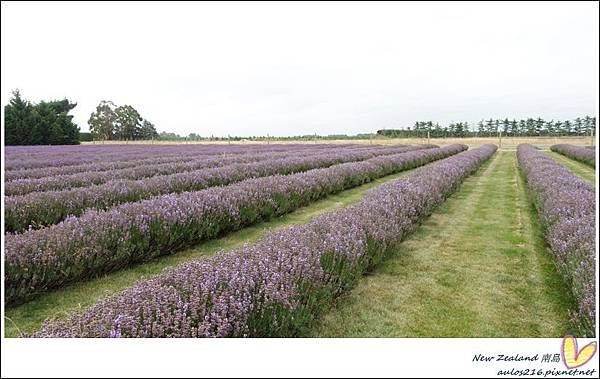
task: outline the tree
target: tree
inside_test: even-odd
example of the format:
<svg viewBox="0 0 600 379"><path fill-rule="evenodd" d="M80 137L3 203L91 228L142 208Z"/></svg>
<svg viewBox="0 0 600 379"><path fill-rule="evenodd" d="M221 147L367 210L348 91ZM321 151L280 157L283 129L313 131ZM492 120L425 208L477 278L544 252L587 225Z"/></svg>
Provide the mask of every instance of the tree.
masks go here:
<svg viewBox="0 0 600 379"><path fill-rule="evenodd" d="M477 125L478 128L477 131L478 136L481 137L484 135L485 131L484 121L482 120L480 120Z"/></svg>
<svg viewBox="0 0 600 379"><path fill-rule="evenodd" d="M101 101L97 107L95 112L91 114L90 118L88 122L92 134L95 139L108 140L125 140L156 139L159 137L154 124L147 120L143 119L139 112L133 106L129 105L116 106L112 101Z"/></svg>
<svg viewBox="0 0 600 379"><path fill-rule="evenodd" d="M591 130L592 130L592 118L589 116L585 116L583 120L583 123L586 136L587 135L589 135Z"/></svg>
<svg viewBox="0 0 600 379"><path fill-rule="evenodd" d="M519 129L517 121L514 118L510 123L510 130L511 136L517 136L519 133Z"/></svg>
<svg viewBox="0 0 600 379"><path fill-rule="evenodd" d="M135 108L129 105L118 106L114 111L116 115L114 133L117 139L126 140L136 140L141 139L141 126L142 118Z"/></svg>
<svg viewBox="0 0 600 379"><path fill-rule="evenodd" d="M525 135L527 135L527 132L526 121L521 119L520 121L519 119L518 130L518 134L522 136Z"/></svg>
<svg viewBox="0 0 600 379"><path fill-rule="evenodd" d="M510 122L507 117L502 122L503 127L502 129L502 133L506 136L508 136L510 132Z"/></svg>
<svg viewBox="0 0 600 379"><path fill-rule="evenodd" d="M545 129L547 134L551 136L552 136L556 135L556 131L555 124L553 120L552 120L545 122Z"/></svg>
<svg viewBox="0 0 600 379"><path fill-rule="evenodd" d="M37 104L32 104L22 98L18 90L13 92L13 97L5 108L5 144L10 145L36 145L79 144L79 129L73 121L73 116L68 114L77 104L66 99L51 101L42 101Z"/></svg>
<svg viewBox="0 0 600 379"><path fill-rule="evenodd" d="M576 135L582 135L584 132L583 124L582 119L578 117L578 118L575 119L573 123L573 130Z"/></svg>
<svg viewBox="0 0 600 379"><path fill-rule="evenodd" d="M534 123L535 125L535 134L539 136L543 135L545 131L544 126L545 123L543 119L538 117L535 121Z"/></svg>
<svg viewBox="0 0 600 379"><path fill-rule="evenodd" d="M158 139L159 136L155 128L155 125L150 122L147 120L143 120L140 131L141 138L145 140Z"/></svg>
<svg viewBox="0 0 600 379"><path fill-rule="evenodd" d="M5 106L5 145L18 145L27 144L30 140L30 127L32 115L31 114L33 106L27 100L23 99L18 89L12 92L12 97L9 101L9 104Z"/></svg>
<svg viewBox="0 0 600 379"><path fill-rule="evenodd" d="M559 136L562 136L566 134L564 129L563 126L563 122L559 120L554 123L554 128L556 132Z"/></svg>
<svg viewBox="0 0 600 379"><path fill-rule="evenodd" d="M91 132L95 139L106 140L112 140L114 135L115 124L117 116L115 112L116 106L112 101L106 101L102 100L96 108L96 111L92 113L88 122Z"/></svg>
<svg viewBox="0 0 600 379"><path fill-rule="evenodd" d="M455 137L463 137L465 134L464 124L461 122L455 124L454 133Z"/></svg>
<svg viewBox="0 0 600 379"><path fill-rule="evenodd" d="M486 123L486 131L488 135L489 136L491 137L494 132L494 120L493 120L490 118Z"/></svg>
<svg viewBox="0 0 600 379"><path fill-rule="evenodd" d="M563 124L563 128L565 132L566 135L570 135L573 133L572 124L569 120L566 120Z"/></svg>

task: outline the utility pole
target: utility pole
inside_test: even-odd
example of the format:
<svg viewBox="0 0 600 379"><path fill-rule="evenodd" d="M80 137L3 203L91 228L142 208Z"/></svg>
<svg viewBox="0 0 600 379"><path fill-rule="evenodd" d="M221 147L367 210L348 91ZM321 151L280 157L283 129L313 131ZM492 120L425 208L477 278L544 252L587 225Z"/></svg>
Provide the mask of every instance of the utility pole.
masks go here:
<svg viewBox="0 0 600 379"><path fill-rule="evenodd" d="M502 132L503 131L499 130L499 146L501 149L502 145Z"/></svg>

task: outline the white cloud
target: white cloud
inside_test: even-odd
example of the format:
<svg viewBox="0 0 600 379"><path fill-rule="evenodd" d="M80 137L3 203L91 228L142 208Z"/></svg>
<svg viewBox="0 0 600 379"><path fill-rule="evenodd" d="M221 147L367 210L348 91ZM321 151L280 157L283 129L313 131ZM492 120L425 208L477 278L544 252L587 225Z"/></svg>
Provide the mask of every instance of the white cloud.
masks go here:
<svg viewBox="0 0 600 379"><path fill-rule="evenodd" d="M100 100L109 99L118 104L131 104L161 130L208 135L289 135L369 132L382 127L412 125L416 119L430 119L444 123L454 120L474 121L481 118L540 116L550 118L570 118L594 112L598 64L598 3L478 3L397 3L255 4L187 3L105 4L97 3L2 3L2 100L5 105L13 87L21 89L25 97L34 101L65 96L77 102L75 121L87 131L87 119Z"/></svg>

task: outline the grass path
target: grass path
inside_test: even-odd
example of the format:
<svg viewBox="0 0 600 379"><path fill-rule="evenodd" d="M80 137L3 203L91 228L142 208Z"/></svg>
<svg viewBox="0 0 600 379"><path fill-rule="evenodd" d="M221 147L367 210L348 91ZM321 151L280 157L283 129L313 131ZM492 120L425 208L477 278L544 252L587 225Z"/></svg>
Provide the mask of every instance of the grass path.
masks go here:
<svg viewBox="0 0 600 379"><path fill-rule="evenodd" d="M590 182L595 187L595 168L583 163L567 157L561 154L555 152L549 151L544 151L558 163L564 166L576 175L581 178Z"/></svg>
<svg viewBox="0 0 600 379"><path fill-rule="evenodd" d="M27 303L14 307L5 309L5 337L17 337L22 333L31 332L37 329L46 318L63 317L76 310L90 306L100 298L119 291L130 286L140 279L153 276L161 272L164 268L173 266L197 258L212 255L222 250L230 250L255 241L264 233L268 231L296 224L306 223L318 215L350 204L359 201L367 191L386 182L394 180L408 174L413 170L409 170L396 174L387 176L358 187L333 195L304 207L284 216L231 233L222 238L205 242L191 249L185 250L173 255L166 256L86 282L75 284L43 295Z"/></svg>
<svg viewBox="0 0 600 379"><path fill-rule="evenodd" d="M397 247L386 261L368 276L362 279L356 288L340 300L309 334L314 337L561 337L569 330L568 308L574 305L570 293L555 269L552 259L546 248L535 211L528 198L524 181L518 170L515 151L500 151L476 173L465 181L460 190L434 212L415 233Z"/></svg>

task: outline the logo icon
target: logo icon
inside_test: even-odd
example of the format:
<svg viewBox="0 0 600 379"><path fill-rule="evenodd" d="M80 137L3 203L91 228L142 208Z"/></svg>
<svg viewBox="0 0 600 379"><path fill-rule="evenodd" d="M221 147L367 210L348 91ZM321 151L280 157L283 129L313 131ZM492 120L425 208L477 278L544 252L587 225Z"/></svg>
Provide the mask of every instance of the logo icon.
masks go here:
<svg viewBox="0 0 600 379"><path fill-rule="evenodd" d="M597 342L594 341L586 345L580 350L578 350L578 346L576 338L570 335L566 335L562 341L561 352L564 364L569 369L580 367L589 361L595 355L597 348Z"/></svg>

